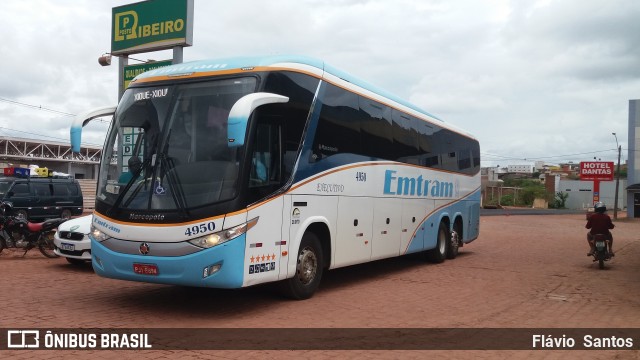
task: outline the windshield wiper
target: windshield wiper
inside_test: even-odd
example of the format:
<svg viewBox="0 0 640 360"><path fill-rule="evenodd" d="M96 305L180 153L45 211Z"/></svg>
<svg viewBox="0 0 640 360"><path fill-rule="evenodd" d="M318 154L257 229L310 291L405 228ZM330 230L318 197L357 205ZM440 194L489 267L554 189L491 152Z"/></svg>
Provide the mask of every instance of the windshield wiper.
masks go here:
<svg viewBox="0 0 640 360"><path fill-rule="evenodd" d="M143 169L149 166L151 162L151 156L142 163L140 167L136 169L122 191L114 203L110 210L110 214L112 214L114 210L119 210L119 207L125 196L133 185L137 180L139 176ZM133 194L129 198L129 203L139 191L140 187L137 187Z"/></svg>
<svg viewBox="0 0 640 360"><path fill-rule="evenodd" d="M164 169L166 178L168 177L169 186L172 198L178 209L182 214L185 219L189 217L189 214L185 200L185 195L179 177L173 169L175 168L175 164L171 158L167 156L168 148L172 130L170 129L161 153L159 154L161 167ZM155 177L157 169L154 169L154 177ZM162 181L160 181L159 186L162 186Z"/></svg>

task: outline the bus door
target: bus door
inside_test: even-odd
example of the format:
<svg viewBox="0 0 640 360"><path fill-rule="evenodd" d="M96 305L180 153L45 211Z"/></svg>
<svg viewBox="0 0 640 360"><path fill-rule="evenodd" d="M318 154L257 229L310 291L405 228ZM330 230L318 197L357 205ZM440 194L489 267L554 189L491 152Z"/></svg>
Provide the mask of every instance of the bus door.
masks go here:
<svg viewBox="0 0 640 360"><path fill-rule="evenodd" d="M282 168L282 127L281 122L277 117L263 116L256 116L255 132L249 154L249 178L248 190L252 200L259 205L249 210L248 219L259 217L257 224L247 234L247 256L249 260L249 267L246 285L256 284L268 281L275 281L280 278L282 254L281 250L284 198L283 196L269 197L281 188L283 179Z"/></svg>

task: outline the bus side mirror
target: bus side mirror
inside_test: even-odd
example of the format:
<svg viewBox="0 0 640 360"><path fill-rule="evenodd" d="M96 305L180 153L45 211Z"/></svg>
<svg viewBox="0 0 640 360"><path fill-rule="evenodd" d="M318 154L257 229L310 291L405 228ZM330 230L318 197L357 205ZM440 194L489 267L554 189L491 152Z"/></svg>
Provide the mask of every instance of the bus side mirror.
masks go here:
<svg viewBox="0 0 640 360"><path fill-rule="evenodd" d="M81 140L82 128L95 118L112 115L115 113L116 107L108 107L95 109L79 115L74 119L70 129L70 135L71 151L76 153L80 152L81 146Z"/></svg>
<svg viewBox="0 0 640 360"><path fill-rule="evenodd" d="M245 138L248 120L254 110L258 107L266 104L277 103L285 103L289 101L288 97L283 96L271 93L253 93L244 96L237 101L236 102L231 109L228 117L227 124L228 147L240 147L244 145Z"/></svg>
<svg viewBox="0 0 640 360"><path fill-rule="evenodd" d="M77 128L72 127L70 130L70 136L71 150L76 153L80 152L81 146L81 141L82 127L75 127Z"/></svg>

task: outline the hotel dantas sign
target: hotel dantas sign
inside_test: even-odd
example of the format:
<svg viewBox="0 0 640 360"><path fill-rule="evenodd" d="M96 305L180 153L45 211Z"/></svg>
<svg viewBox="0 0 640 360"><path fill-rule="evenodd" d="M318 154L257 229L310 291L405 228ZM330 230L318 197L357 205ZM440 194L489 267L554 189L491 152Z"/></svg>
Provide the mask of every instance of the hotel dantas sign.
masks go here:
<svg viewBox="0 0 640 360"><path fill-rule="evenodd" d="M175 46L191 46L193 36L193 0L151 0L112 8L112 40L111 51L112 55L130 54L171 48Z"/></svg>

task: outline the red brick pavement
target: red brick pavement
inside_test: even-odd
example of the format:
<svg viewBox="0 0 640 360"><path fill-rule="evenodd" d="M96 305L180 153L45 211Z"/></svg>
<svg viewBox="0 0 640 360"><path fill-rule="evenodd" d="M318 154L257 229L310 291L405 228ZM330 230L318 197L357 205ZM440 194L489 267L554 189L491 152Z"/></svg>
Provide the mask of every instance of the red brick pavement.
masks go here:
<svg viewBox="0 0 640 360"><path fill-rule="evenodd" d="M616 258L602 271L585 255L588 250L585 239L584 215L557 216L490 216L481 218L481 235L478 240L465 246L456 260L435 265L413 258L390 259L328 272L318 293L310 300L299 302L284 300L275 295L271 287L257 287L239 290L198 289L118 281L97 277L90 267L71 266L63 259L46 259L35 249L22 258L21 253L4 250L0 255L0 271L3 275L0 302L3 306L0 328L111 328L136 327L239 328L301 327L332 328L413 328L418 327L505 328L640 328L640 221L617 221L614 231ZM38 358L55 359L76 356L104 359L119 358L184 359L226 358L413 358L543 358L554 359L577 358L610 359L640 358L638 351L273 351L12 351L5 354L17 359Z"/></svg>

